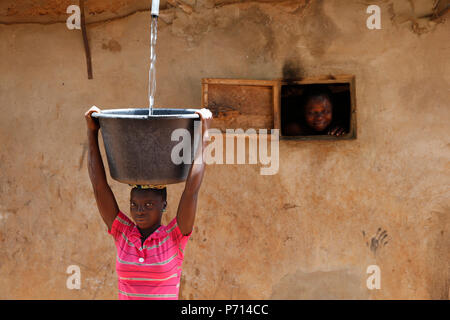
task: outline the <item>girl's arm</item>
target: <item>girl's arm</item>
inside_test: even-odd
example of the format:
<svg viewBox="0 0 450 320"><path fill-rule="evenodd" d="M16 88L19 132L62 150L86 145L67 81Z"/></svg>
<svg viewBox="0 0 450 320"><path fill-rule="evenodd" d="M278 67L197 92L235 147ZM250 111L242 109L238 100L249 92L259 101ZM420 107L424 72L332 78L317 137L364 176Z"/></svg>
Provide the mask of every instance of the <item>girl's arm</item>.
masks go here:
<svg viewBox="0 0 450 320"><path fill-rule="evenodd" d="M90 116L94 112L102 112L98 107L92 106L85 114L87 124L88 146L88 170L94 193L98 209L103 219L109 230L111 230L112 225L119 211L117 203L113 193L107 182L105 171L98 144L98 137L99 125L97 121Z"/></svg>
<svg viewBox="0 0 450 320"><path fill-rule="evenodd" d="M212 117L211 111L203 108L195 113L199 114L202 124L202 148L198 147L194 160L190 168L183 193L181 197L177 212L177 223L183 235L188 235L192 231L194 223L199 190L202 182L205 169L205 162L203 158L203 152L206 146L207 131L209 127Z"/></svg>

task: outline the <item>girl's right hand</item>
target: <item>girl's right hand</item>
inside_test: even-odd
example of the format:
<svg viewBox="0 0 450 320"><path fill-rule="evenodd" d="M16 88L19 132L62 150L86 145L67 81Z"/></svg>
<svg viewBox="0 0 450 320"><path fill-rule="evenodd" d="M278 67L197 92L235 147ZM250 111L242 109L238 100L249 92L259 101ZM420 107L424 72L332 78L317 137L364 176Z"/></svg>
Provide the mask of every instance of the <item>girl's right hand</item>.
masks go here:
<svg viewBox="0 0 450 320"><path fill-rule="evenodd" d="M93 131L98 131L100 127L98 120L94 118L91 116L93 112L101 113L101 111L98 107L94 106L93 106L85 113L85 117L87 125L88 130Z"/></svg>

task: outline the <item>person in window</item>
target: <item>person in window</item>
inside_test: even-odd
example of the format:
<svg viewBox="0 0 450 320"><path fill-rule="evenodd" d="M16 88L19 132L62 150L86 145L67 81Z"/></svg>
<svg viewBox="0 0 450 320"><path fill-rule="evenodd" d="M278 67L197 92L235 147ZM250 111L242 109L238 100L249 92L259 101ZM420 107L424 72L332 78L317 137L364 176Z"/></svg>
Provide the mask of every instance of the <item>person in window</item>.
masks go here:
<svg viewBox="0 0 450 320"><path fill-rule="evenodd" d="M333 113L334 106L332 100L332 92L326 87L310 87L305 92L303 101L298 108L290 108L291 112L289 118L294 119L286 125L284 134L290 136L328 135L332 135L338 137L344 135L346 132L345 128L337 120L337 118Z"/></svg>
<svg viewBox="0 0 450 320"><path fill-rule="evenodd" d="M167 206L167 191L165 185L133 185L130 194L130 211L131 219L120 210L113 193L107 181L98 143L99 124L90 114L102 111L94 106L85 113L89 145L88 154L88 170L99 212L108 229L108 233L113 236L117 250L116 268L118 279L119 299L167 299L174 300L178 298L182 264L184 256L184 250L193 229L198 196L205 169L205 163L203 159L203 152L212 114L208 109L202 109L197 111L202 122L202 134L203 148L199 148L189 171L183 192L178 207L177 213L167 226L161 225L162 216Z"/></svg>

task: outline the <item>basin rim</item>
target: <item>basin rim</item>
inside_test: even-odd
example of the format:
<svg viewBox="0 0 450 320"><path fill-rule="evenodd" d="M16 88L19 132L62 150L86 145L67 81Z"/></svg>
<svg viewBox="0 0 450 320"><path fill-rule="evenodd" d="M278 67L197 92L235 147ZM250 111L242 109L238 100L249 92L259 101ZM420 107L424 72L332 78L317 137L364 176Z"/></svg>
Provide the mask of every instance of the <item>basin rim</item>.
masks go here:
<svg viewBox="0 0 450 320"><path fill-rule="evenodd" d="M166 108L155 108L154 110L165 112L164 111L176 112L174 113L164 114L155 114L151 115L145 114L140 115L132 114L131 115L132 111L140 110L141 111L148 111L148 108L124 108L120 109L109 109L101 110L101 114L96 112L92 113L92 117L97 118L127 119L140 119L144 120L157 119L200 119L199 115L195 112L201 109L188 109ZM193 113L175 113L181 110L186 111Z"/></svg>

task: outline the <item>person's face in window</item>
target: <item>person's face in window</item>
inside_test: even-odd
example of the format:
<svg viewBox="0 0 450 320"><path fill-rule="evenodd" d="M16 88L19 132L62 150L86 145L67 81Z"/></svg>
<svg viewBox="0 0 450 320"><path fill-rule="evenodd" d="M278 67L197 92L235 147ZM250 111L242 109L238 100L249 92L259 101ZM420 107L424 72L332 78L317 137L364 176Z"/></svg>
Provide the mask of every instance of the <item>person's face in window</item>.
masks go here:
<svg viewBox="0 0 450 320"><path fill-rule="evenodd" d="M305 107L305 120L309 127L316 131L322 131L326 129L330 124L332 120L332 105L328 98L320 96L321 97L313 97L309 99Z"/></svg>

